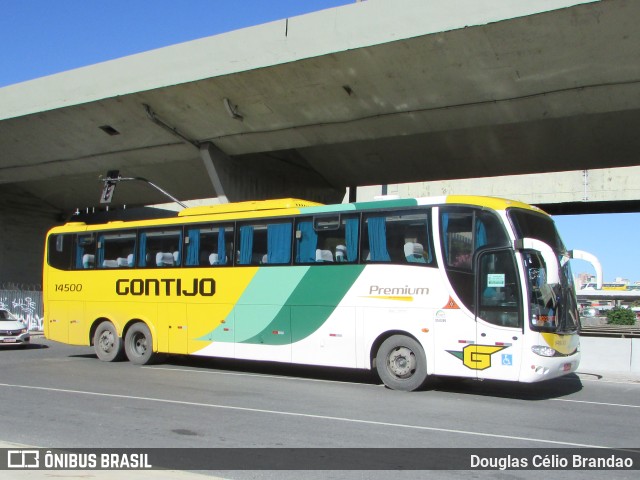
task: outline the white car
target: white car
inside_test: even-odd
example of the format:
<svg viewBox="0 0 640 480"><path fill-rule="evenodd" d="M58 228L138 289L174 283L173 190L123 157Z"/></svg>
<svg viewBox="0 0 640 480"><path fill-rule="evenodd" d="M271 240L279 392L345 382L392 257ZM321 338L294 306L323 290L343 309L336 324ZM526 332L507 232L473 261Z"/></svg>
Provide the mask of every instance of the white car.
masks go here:
<svg viewBox="0 0 640 480"><path fill-rule="evenodd" d="M0 309L0 345L25 345L30 343L30 335L27 327L7 310Z"/></svg>

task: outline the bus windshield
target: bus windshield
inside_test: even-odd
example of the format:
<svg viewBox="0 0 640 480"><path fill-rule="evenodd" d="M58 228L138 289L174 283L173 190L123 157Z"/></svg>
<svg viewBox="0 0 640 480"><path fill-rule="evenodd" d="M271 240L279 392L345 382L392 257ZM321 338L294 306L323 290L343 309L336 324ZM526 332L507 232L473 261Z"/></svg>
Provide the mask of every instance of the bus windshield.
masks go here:
<svg viewBox="0 0 640 480"><path fill-rule="evenodd" d="M546 267L541 254L534 251L523 252L524 263L527 280L527 287L529 298L529 309L530 325L533 330L559 333L574 332L579 328L579 316L571 269L566 256L567 251L550 217L533 212L519 209L511 209L508 214L515 228L518 238L533 238L544 242L552 248L560 260L560 284L550 284L546 282Z"/></svg>

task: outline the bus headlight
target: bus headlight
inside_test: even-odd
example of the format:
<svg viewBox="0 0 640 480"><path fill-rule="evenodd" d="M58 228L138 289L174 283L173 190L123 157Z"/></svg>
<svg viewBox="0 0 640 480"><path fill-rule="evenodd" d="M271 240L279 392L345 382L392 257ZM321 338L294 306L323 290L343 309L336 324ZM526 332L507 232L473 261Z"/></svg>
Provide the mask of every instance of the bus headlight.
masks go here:
<svg viewBox="0 0 640 480"><path fill-rule="evenodd" d="M555 356L557 352L552 348L547 346L539 345L535 345L531 347L531 348L534 353L541 356L547 357L551 357Z"/></svg>

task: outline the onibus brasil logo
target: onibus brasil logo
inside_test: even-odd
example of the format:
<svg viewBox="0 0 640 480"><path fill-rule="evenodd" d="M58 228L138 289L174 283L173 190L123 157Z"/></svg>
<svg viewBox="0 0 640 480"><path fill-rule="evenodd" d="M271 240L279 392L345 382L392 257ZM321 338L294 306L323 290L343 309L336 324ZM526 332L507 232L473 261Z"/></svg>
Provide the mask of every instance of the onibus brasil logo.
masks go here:
<svg viewBox="0 0 640 480"><path fill-rule="evenodd" d="M476 345L472 344L463 348L462 351L454 351L448 350L446 351L462 361L465 366L473 370L484 370L491 367L491 355L492 355L508 347L504 346Z"/></svg>

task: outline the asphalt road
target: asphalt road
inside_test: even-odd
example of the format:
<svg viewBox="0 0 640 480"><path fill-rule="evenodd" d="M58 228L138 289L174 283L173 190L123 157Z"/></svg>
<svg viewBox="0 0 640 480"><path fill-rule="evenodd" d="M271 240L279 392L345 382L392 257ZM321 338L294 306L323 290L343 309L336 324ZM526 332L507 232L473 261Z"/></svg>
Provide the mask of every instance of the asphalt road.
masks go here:
<svg viewBox="0 0 640 480"><path fill-rule="evenodd" d="M381 385L373 373L179 357L170 357L165 364L139 367L126 362L108 364L98 360L90 347L71 347L36 337L29 348L0 348L0 398L4 409L0 430L0 441L46 448L257 447L367 447L384 448L435 447L559 448L606 447L619 449L640 447L640 380L609 379L590 375L574 375L540 384L526 385L446 379L436 379L428 390L412 393L392 391ZM291 472L211 472L229 478L301 478ZM304 478L342 478L337 473L307 472ZM534 472L517 472L508 478L533 478ZM584 472L564 472L563 478L585 478ZM415 478L415 472L396 472L394 478ZM469 472L441 472L440 477L457 477ZM343 478L371 478L367 475L351 472ZM620 478L634 478L633 472L618 472Z"/></svg>

